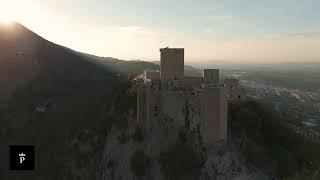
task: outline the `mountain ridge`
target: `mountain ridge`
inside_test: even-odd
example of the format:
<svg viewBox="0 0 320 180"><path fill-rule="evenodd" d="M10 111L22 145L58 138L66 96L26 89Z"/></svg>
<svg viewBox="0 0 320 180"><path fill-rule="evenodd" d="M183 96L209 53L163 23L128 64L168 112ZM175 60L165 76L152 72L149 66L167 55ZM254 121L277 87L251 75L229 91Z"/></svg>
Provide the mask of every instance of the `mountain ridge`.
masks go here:
<svg viewBox="0 0 320 180"><path fill-rule="evenodd" d="M112 122L108 114L109 110L118 94L119 89L126 87L128 72L135 74L140 73L148 66L153 65L146 63L128 63L120 60L104 61L108 64L102 65L97 61L71 49L55 44L39 36L20 24L15 24L9 27L0 26L0 49L5 51L0 52L0 136L0 159L5 159L4 163L0 163L0 172L4 179L15 179L20 178L28 180L56 179L68 178L78 176L86 176L95 178L101 157L106 133ZM24 174L11 173L7 168L9 155L7 150L10 145L23 145L25 144L34 145L36 150L36 171ZM84 164L81 168L75 165ZM81 171L83 167L87 171Z"/></svg>

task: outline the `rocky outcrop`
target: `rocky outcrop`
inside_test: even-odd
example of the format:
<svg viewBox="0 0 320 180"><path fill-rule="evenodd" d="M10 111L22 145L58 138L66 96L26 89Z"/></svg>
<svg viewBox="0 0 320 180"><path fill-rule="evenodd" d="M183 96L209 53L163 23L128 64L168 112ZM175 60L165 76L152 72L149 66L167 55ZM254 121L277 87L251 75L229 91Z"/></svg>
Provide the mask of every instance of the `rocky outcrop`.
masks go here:
<svg viewBox="0 0 320 180"><path fill-rule="evenodd" d="M201 156L203 161L199 179L204 180L228 180L255 179L259 180L268 179L267 177L253 169L248 167L245 160L234 150L228 145L222 143L209 147L202 147L201 139L197 131L192 127L192 131L178 125L171 119L163 114L160 114L157 118L153 119L148 125L143 132L143 140L140 142L135 141L133 137L136 130L136 123L134 119L128 115L126 117L128 121L128 129L124 131L113 127L108 134L107 141L105 147L101 172L101 180L126 180L149 179L163 180L166 179L160 167L158 159L161 149L166 146L180 140L179 132L184 131L186 139ZM147 156L151 158L150 166L149 164L146 175L142 177L136 177L130 167L130 159L133 153L139 149L143 149ZM124 133L128 137L126 142L122 141L119 139ZM192 122L193 125L197 123Z"/></svg>

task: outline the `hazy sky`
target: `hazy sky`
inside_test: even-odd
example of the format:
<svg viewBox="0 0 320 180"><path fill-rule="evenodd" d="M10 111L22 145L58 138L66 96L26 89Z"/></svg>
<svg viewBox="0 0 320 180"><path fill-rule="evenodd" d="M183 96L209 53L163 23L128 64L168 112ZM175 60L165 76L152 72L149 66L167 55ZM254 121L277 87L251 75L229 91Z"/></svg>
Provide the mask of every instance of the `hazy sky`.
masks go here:
<svg viewBox="0 0 320 180"><path fill-rule="evenodd" d="M175 47L185 47L186 59L191 60L209 60L214 59L218 60L257 61L296 61L300 60L315 61L320 61L320 0L178 0L0 0L0 18L9 18L17 20L35 32L49 40L76 50L101 56L110 56L125 59L132 59L155 60L159 59L159 48L164 46Z"/></svg>

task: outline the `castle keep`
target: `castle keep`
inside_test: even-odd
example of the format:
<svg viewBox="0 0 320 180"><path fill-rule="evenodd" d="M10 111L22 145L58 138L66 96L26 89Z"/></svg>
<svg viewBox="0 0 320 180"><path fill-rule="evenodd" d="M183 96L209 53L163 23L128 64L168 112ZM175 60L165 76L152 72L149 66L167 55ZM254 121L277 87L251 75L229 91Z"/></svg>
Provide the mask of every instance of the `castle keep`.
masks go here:
<svg viewBox="0 0 320 180"><path fill-rule="evenodd" d="M219 82L219 69L204 69L202 77L188 77L184 76L184 48L163 48L159 50L161 55L160 71L146 70L143 75L138 79L137 90L137 125L147 131L152 131L150 124L160 116L164 116L171 119L179 126L184 127L192 131L196 131L200 133L203 143L209 145L213 144L219 141L227 141L227 102L225 94L224 84Z"/></svg>

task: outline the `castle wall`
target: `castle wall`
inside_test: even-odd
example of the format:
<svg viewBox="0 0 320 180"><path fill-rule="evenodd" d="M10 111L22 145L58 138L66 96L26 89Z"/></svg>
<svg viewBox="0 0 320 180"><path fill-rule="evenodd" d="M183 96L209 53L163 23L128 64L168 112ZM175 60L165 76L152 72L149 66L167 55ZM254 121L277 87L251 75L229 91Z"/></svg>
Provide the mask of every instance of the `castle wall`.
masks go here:
<svg viewBox="0 0 320 180"><path fill-rule="evenodd" d="M184 77L184 84L185 88L198 89L199 89L202 82L203 78L199 77Z"/></svg>
<svg viewBox="0 0 320 180"><path fill-rule="evenodd" d="M220 120L220 137L226 141L227 139L227 133L228 127L227 123L228 109L228 103L226 97L225 98L225 93L226 93L224 88L220 88Z"/></svg>
<svg viewBox="0 0 320 180"><path fill-rule="evenodd" d="M161 54L160 71L161 80L162 80L183 79L184 75L184 49L182 48L162 48L164 49L160 49Z"/></svg>
<svg viewBox="0 0 320 180"><path fill-rule="evenodd" d="M160 72L159 71L155 71L145 70L144 73L144 77L145 79L160 80Z"/></svg>
<svg viewBox="0 0 320 180"><path fill-rule="evenodd" d="M188 100L188 113L185 113L187 116L189 122L188 123L188 127L191 132L198 132L198 129L201 133L202 132L201 125L203 123L202 118L201 105L199 96L194 95L190 95L192 96L189 96L187 102Z"/></svg>
<svg viewBox="0 0 320 180"><path fill-rule="evenodd" d="M180 126L184 126L185 115L184 111L186 98L182 95L180 95L176 93L163 93L161 96L162 112L170 117Z"/></svg>
<svg viewBox="0 0 320 180"><path fill-rule="evenodd" d="M206 89L201 95L193 95L186 92L172 91L155 91L150 88L138 88L138 123L140 127L144 126L149 127L149 123L152 121L162 113L173 119L176 125L185 127L188 120L188 128L193 131L200 130L204 144L210 144L222 140L227 140L227 101L226 101L224 89L220 87Z"/></svg>
<svg viewBox="0 0 320 180"><path fill-rule="evenodd" d="M152 71L145 71L144 79L137 91L137 111L138 125L152 131L152 124L156 124L160 120L167 116L171 118L176 126L186 127L192 132L198 133L199 137L205 145L212 145L219 141L227 141L227 103L225 91L226 87L219 85L219 69L205 69L203 72L203 77L184 77L184 49L173 49L165 48L160 50L161 54L161 62L160 79L158 79L160 72ZM231 81L227 84L228 90L234 89L233 87L237 82Z"/></svg>
<svg viewBox="0 0 320 180"><path fill-rule="evenodd" d="M219 69L203 69L203 79L208 82L212 82L217 83L219 82Z"/></svg>
<svg viewBox="0 0 320 180"><path fill-rule="evenodd" d="M146 103L147 105L145 110L146 112L146 118L147 122L145 123L148 128L148 123L154 118L158 116L161 111L162 106L161 105L160 100L160 96L159 92L154 90L150 88L149 87L146 91Z"/></svg>
<svg viewBox="0 0 320 180"><path fill-rule="evenodd" d="M201 106L203 122L202 124L203 134L203 142L206 144L211 144L212 142L216 142L222 140L226 140L227 138L227 104L225 100L224 93L222 88L210 88L207 93L207 94L202 96L201 99Z"/></svg>
<svg viewBox="0 0 320 180"><path fill-rule="evenodd" d="M146 100L146 89L142 87L138 87L137 90L137 122L138 126L142 128L144 124L146 121L146 107L147 109Z"/></svg>

